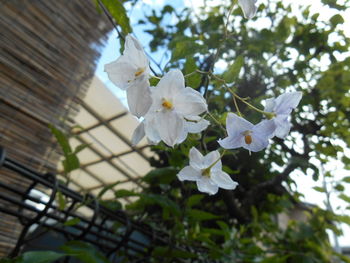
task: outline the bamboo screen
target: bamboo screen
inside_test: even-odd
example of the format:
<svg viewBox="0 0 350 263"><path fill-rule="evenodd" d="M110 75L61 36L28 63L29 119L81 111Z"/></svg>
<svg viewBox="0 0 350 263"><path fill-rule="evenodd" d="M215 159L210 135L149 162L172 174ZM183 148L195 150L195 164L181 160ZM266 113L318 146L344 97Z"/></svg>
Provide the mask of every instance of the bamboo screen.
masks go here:
<svg viewBox="0 0 350 263"><path fill-rule="evenodd" d="M77 113L77 105L73 102L84 95L94 73L95 63L99 56L99 50L111 26L103 14L98 13L92 0L62 0L58 1L36 0L6 0L0 2L0 145L6 148L8 156L37 170L49 171L55 168L58 160L58 156L53 149L54 143L48 128L48 123L57 124L63 120L68 120ZM0 257L8 254L15 243L20 230L19 224L12 217L0 213ZM27 187L28 183L12 174L7 174L0 169L0 181L22 189Z"/></svg>

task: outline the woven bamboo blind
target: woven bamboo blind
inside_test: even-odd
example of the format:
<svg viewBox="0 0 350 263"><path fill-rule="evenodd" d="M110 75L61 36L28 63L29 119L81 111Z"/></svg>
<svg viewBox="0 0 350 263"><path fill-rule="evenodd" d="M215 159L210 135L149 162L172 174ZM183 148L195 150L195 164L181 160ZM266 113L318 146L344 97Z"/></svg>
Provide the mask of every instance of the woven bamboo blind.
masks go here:
<svg viewBox="0 0 350 263"><path fill-rule="evenodd" d="M99 56L99 49L111 27L108 21L102 14L98 13L92 0L62 0L58 1L36 0L0 0L0 145L6 148L8 155L14 159L37 170L48 171L55 169L58 157L54 150L55 145L48 127L49 123L57 125L64 120L68 121L77 111L77 106L74 102L75 97L82 98L93 76L96 62ZM0 257L8 254L15 243L21 227L11 216L0 213ZM0 169L0 180L20 188L28 188L28 182Z"/></svg>

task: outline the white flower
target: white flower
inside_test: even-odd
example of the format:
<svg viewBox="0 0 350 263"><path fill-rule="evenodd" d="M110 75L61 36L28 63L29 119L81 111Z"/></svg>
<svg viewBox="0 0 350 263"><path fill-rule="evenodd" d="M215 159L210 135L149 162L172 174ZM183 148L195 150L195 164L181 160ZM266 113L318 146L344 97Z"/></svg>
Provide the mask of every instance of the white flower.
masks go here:
<svg viewBox="0 0 350 263"><path fill-rule="evenodd" d="M256 13L257 9L256 4L255 6L256 0L238 0L238 2L243 12L245 18L250 19L254 17Z"/></svg>
<svg viewBox="0 0 350 263"><path fill-rule="evenodd" d="M276 126L275 136L281 138L285 138L289 132L291 127L289 120L289 116L293 109L297 107L302 97L302 92L291 92L289 93L285 93L277 97L276 99L274 98L267 99L265 102L266 103L264 111L273 113L276 116L272 119Z"/></svg>
<svg viewBox="0 0 350 263"><path fill-rule="evenodd" d="M229 113L226 120L226 126L228 137L218 141L221 146L226 149L233 149L237 148L242 147L250 151L255 152L259 151L267 147L269 138L273 137L276 127L272 120L264 120L259 123L255 125L233 113Z"/></svg>
<svg viewBox="0 0 350 263"><path fill-rule="evenodd" d="M118 87L126 91L129 108L131 113L138 117L144 116L148 110L151 104L151 99L148 78L149 80L150 72L149 61L141 45L136 38L128 34L125 40L125 49L123 54L115 61L105 65L105 72L107 72L109 79Z"/></svg>
<svg viewBox="0 0 350 263"><path fill-rule="evenodd" d="M202 120L198 115L206 111L207 109L207 105L205 100L199 92L191 88L185 86L184 77L180 70L170 70L159 82L157 86L152 89L152 104L148 112L144 117L144 131L149 140L154 143L158 143L159 141L163 141L168 145L173 147L176 144L180 143L186 138L188 133L199 132L206 128L210 124L206 120Z"/></svg>
<svg viewBox="0 0 350 263"><path fill-rule="evenodd" d="M182 181L187 180L192 181L196 181L197 186L199 191L207 193L213 195L217 193L219 187L224 189L231 190L235 189L238 183L233 181L228 174L222 171L222 166L219 151L214 151L209 153L204 157L196 148L192 147L189 154L190 165L183 168L177 175L178 179Z"/></svg>

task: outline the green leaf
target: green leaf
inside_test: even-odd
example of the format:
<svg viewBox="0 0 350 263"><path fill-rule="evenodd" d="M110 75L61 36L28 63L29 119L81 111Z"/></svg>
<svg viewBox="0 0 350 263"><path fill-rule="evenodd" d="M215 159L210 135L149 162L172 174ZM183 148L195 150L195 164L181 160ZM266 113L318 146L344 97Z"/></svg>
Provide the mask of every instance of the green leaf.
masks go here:
<svg viewBox="0 0 350 263"><path fill-rule="evenodd" d="M342 215L337 215L336 218L338 220L341 222L345 223L346 224L350 225L350 216Z"/></svg>
<svg viewBox="0 0 350 263"><path fill-rule="evenodd" d="M347 183L350 183L350 176L346 176L348 177L345 177L341 180Z"/></svg>
<svg viewBox="0 0 350 263"><path fill-rule="evenodd" d="M79 145L75 148L74 153L75 154L77 154L89 146L91 144L83 144Z"/></svg>
<svg viewBox="0 0 350 263"><path fill-rule="evenodd" d="M150 81L150 86L154 86L153 87L157 86L157 85L159 81L159 79L152 77L148 80Z"/></svg>
<svg viewBox="0 0 350 263"><path fill-rule="evenodd" d="M121 1L117 0L101 0L103 4L108 10L111 15L115 20L116 22L121 28L124 34L125 35L133 31L130 26L130 24L129 19L127 15L126 11Z"/></svg>
<svg viewBox="0 0 350 263"><path fill-rule="evenodd" d="M189 217L197 221L207 220L216 219L220 218L220 216L215 215L211 213L196 209L189 209L187 213Z"/></svg>
<svg viewBox="0 0 350 263"><path fill-rule="evenodd" d="M140 201L145 203L148 204L154 205L156 204L162 207L163 209L163 216L166 214L171 214L176 216L180 216L181 214L181 210L179 206L173 201L165 196L161 195L153 194L139 194L140 197Z"/></svg>
<svg viewBox="0 0 350 263"><path fill-rule="evenodd" d="M193 56L198 53L203 53L207 51L207 47L202 45L195 42L195 39L183 38L182 39L178 39L174 40L175 46L172 53L171 61L176 61L182 59L183 59L189 56Z"/></svg>
<svg viewBox="0 0 350 263"><path fill-rule="evenodd" d="M66 226L73 226L77 224L81 221L79 218L73 218L69 220L68 220L63 224Z"/></svg>
<svg viewBox="0 0 350 263"><path fill-rule="evenodd" d="M66 201L64 195L60 192L62 191L57 191L58 206L59 210L64 210L66 206Z"/></svg>
<svg viewBox="0 0 350 263"><path fill-rule="evenodd" d="M345 187L343 185L339 184L337 184L334 188L339 191L341 192L345 190Z"/></svg>
<svg viewBox="0 0 350 263"><path fill-rule="evenodd" d="M80 167L80 163L78 158L74 153L70 153L70 154L65 155L65 159L62 162L63 167L66 174L70 172L79 168Z"/></svg>
<svg viewBox="0 0 350 263"><path fill-rule="evenodd" d="M223 78L224 78L226 82L230 83L236 81L242 68L244 64L244 59L243 55L241 55L237 57L233 64L230 65L227 71L223 74Z"/></svg>
<svg viewBox="0 0 350 263"><path fill-rule="evenodd" d="M69 143L68 138L65 134L55 127L53 125L49 124L49 129L50 127L51 132L55 137L57 141L65 155L71 154L72 152L72 150Z"/></svg>
<svg viewBox="0 0 350 263"><path fill-rule="evenodd" d="M187 201L186 204L187 207L191 208L193 206L198 204L205 196L202 194L197 194L190 196Z"/></svg>
<svg viewBox="0 0 350 263"><path fill-rule="evenodd" d="M68 254L73 257L76 258L85 263L110 263L106 257L102 254L93 246L91 244L79 241L69 241L62 246L61 249Z"/></svg>
<svg viewBox="0 0 350 263"><path fill-rule="evenodd" d="M340 194L339 197L339 198L345 201L346 202L350 203L350 196L348 196L344 194Z"/></svg>
<svg viewBox="0 0 350 263"><path fill-rule="evenodd" d="M184 66L184 75L191 74L193 74L187 77L186 78L186 86L194 88L198 87L201 81L201 76L200 74L195 72L197 70L197 66L195 61L193 57L192 56L188 56L186 59L186 62ZM194 72L196 73L193 73Z"/></svg>
<svg viewBox="0 0 350 263"><path fill-rule="evenodd" d="M330 23L331 23L333 27L335 27L339 24L343 24L344 22L344 18L339 14L337 14L333 16L330 19Z"/></svg>
<svg viewBox="0 0 350 263"><path fill-rule="evenodd" d="M50 263L55 261L64 256L66 256L65 254L59 253L52 251L29 251L31 252L26 252L15 261L17 263Z"/></svg>
<svg viewBox="0 0 350 263"><path fill-rule="evenodd" d="M157 246L159 247L155 247L152 254L154 257L158 257L175 258L175 259L180 258L197 258L197 255L193 253L190 252L177 249L173 249L168 247Z"/></svg>
<svg viewBox="0 0 350 263"><path fill-rule="evenodd" d="M117 211L121 209L122 209L122 205L119 201L115 200L100 200L101 205L102 205L113 211Z"/></svg>
<svg viewBox="0 0 350 263"><path fill-rule="evenodd" d="M325 191L326 190L322 187L315 186L314 188L313 186L313 189L319 192L324 193Z"/></svg>
<svg viewBox="0 0 350 263"><path fill-rule="evenodd" d="M165 168L161 168L155 169L151 171L144 177L141 179L147 183L152 184L156 183L159 184L169 184L174 180L176 179L176 175L178 171L178 170L172 167L163 167Z"/></svg>
<svg viewBox="0 0 350 263"><path fill-rule="evenodd" d="M115 191L115 193L114 193L116 198L120 198L133 196L137 196L138 194L132 191L124 189L120 189L120 190Z"/></svg>
<svg viewBox="0 0 350 263"><path fill-rule="evenodd" d="M97 199L101 199L104 194L109 190L110 190L120 183L120 181L118 181L114 183L106 186L102 188L100 192L99 193L98 192Z"/></svg>

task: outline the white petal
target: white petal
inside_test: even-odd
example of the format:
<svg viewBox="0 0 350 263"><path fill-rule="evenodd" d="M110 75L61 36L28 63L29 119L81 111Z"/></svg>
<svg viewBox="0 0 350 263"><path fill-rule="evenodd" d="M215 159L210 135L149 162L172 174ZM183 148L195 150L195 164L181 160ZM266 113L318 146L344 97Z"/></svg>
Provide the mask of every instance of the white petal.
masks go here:
<svg viewBox="0 0 350 263"><path fill-rule="evenodd" d="M231 190L235 189L238 184L238 183L232 180L230 176L226 173L222 171L216 171L211 174L211 178L215 184L216 184L221 188L229 190Z"/></svg>
<svg viewBox="0 0 350 263"><path fill-rule="evenodd" d="M188 132L191 133L199 133L204 130L209 126L210 122L204 119L202 119L197 122L190 121L186 121L185 126Z"/></svg>
<svg viewBox="0 0 350 263"><path fill-rule="evenodd" d="M252 129L254 125L248 121L240 117L233 113L229 113L227 116L226 121L226 128L229 136L236 137L244 132Z"/></svg>
<svg viewBox="0 0 350 263"><path fill-rule="evenodd" d="M276 125L276 127L275 136L279 138L284 139L288 134L290 130L291 126L291 124L288 119L288 115L279 115L273 119Z"/></svg>
<svg viewBox="0 0 350 263"><path fill-rule="evenodd" d="M234 149L242 147L245 143L244 140L244 136L241 134L239 134L235 136L229 136L221 140L221 138L218 142L222 148L223 147L225 149Z"/></svg>
<svg viewBox="0 0 350 263"><path fill-rule="evenodd" d="M105 71L108 75L108 77L113 83L114 84L121 89L126 90L134 80L135 76L134 77L135 72L137 69L136 67L129 63L128 59L124 56L120 56L117 60L108 64L106 64L104 69Z"/></svg>
<svg viewBox="0 0 350 263"><path fill-rule="evenodd" d="M288 93L285 93L277 97L275 101L276 104L275 111L276 114L290 114L293 109L296 108L300 101L302 97L302 93L300 92L292 92Z"/></svg>
<svg viewBox="0 0 350 263"><path fill-rule="evenodd" d="M144 122L141 122L137 127L133 133L131 141L132 145L133 146L137 145L142 139L145 135L145 131Z"/></svg>
<svg viewBox="0 0 350 263"><path fill-rule="evenodd" d="M207 109L207 105L205 100L201 94L197 91L191 88L186 87L185 89L175 95L174 100L174 106L176 111L184 116L189 115L198 115L206 111Z"/></svg>
<svg viewBox="0 0 350 263"><path fill-rule="evenodd" d="M174 70L171 70L162 77L154 91L157 95L161 98L171 99L175 97L176 94L183 92L185 88L185 84L184 77L181 71L176 69L172 69Z"/></svg>
<svg viewBox="0 0 350 263"><path fill-rule="evenodd" d="M261 137L266 137L267 139L272 138L276 129L276 125L274 121L275 120L264 120L262 121L253 127L255 128L252 129L253 135L257 135Z"/></svg>
<svg viewBox="0 0 350 263"><path fill-rule="evenodd" d="M203 161L204 169L208 168L210 166L215 163L219 158L220 160L220 153L217 151L213 151L209 153L205 156L204 155Z"/></svg>
<svg viewBox="0 0 350 263"><path fill-rule="evenodd" d="M195 169L190 166L185 166L177 175L178 179L181 181L187 180L192 181L196 181L200 179L201 177L201 172Z"/></svg>
<svg viewBox="0 0 350 263"><path fill-rule="evenodd" d="M213 195L217 193L218 191L218 186L209 178L205 176L202 176L201 179L197 180L197 186L199 191Z"/></svg>
<svg viewBox="0 0 350 263"><path fill-rule="evenodd" d="M180 136L181 135L184 128L184 119L177 114L176 112L168 110L157 113L155 118L156 128L158 131L160 138L168 145L172 147L176 144L177 140Z"/></svg>
<svg viewBox="0 0 350 263"><path fill-rule="evenodd" d="M273 120L263 120L258 124L254 127L251 136L253 141L249 144L245 144L243 147L253 152L257 152L262 150L267 147L270 138L273 136L276 129L276 126Z"/></svg>
<svg viewBox="0 0 350 263"><path fill-rule="evenodd" d="M146 69L149 68L149 61L139 41L134 37L130 34L128 34L125 39L125 46L124 55L129 58L129 63L135 66L137 69L144 68ZM132 73L135 74L135 72Z"/></svg>
<svg viewBox="0 0 350 263"><path fill-rule="evenodd" d="M156 130L155 117L156 117L155 114L146 114L144 122L145 129L145 133L151 144L156 144L161 141L161 139L157 129Z"/></svg>
<svg viewBox="0 0 350 263"><path fill-rule="evenodd" d="M176 142L176 144L179 144L185 141L187 137L188 133L187 129L186 128L185 126L181 133Z"/></svg>
<svg viewBox="0 0 350 263"><path fill-rule="evenodd" d="M137 117L141 117L145 115L149 109L152 103L148 80L144 79L145 80L139 80L135 81L135 83L127 89L127 99L129 108L131 113Z"/></svg>
<svg viewBox="0 0 350 263"><path fill-rule="evenodd" d="M190 166L199 170L205 169L206 168L203 163L204 158L202 154L194 147L193 146L190 150L189 155L190 162Z"/></svg>
<svg viewBox="0 0 350 263"><path fill-rule="evenodd" d="M244 17L250 19L254 17L256 13L257 9L256 5L255 7L256 0L238 0L239 4L241 7L244 14Z"/></svg>
<svg viewBox="0 0 350 263"><path fill-rule="evenodd" d="M243 147L244 148L252 152L257 152L262 150L267 147L269 142L267 138L263 138L256 136L252 136L252 142L249 144L244 144Z"/></svg>
<svg viewBox="0 0 350 263"><path fill-rule="evenodd" d="M223 170L222 169L222 165L221 158L220 160L216 162L214 166L211 168L211 172L215 172Z"/></svg>
<svg viewBox="0 0 350 263"><path fill-rule="evenodd" d="M274 112L276 103L275 104L275 100L274 98L270 98L265 100L265 104L264 111L269 112Z"/></svg>
<svg viewBox="0 0 350 263"><path fill-rule="evenodd" d="M187 116L183 116L188 120L197 122L203 119L201 118L203 117L201 117L197 115L185 115Z"/></svg>

